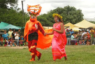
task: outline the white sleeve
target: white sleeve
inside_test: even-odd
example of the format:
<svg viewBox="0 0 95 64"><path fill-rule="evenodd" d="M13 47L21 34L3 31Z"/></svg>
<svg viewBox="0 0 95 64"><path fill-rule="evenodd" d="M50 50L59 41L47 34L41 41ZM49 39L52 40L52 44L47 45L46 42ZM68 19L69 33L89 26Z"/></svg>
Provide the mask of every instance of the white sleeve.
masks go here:
<svg viewBox="0 0 95 64"><path fill-rule="evenodd" d="M13 34L16 35L16 34L17 33Z"/></svg>

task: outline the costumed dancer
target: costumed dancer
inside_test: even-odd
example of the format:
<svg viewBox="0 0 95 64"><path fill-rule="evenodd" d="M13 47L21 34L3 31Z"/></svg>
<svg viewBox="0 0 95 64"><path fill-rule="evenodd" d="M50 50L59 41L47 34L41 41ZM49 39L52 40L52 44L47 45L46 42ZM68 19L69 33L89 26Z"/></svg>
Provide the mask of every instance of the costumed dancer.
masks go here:
<svg viewBox="0 0 95 64"><path fill-rule="evenodd" d="M41 11L41 6L40 5L36 5L32 6L28 5L28 9L27 9L29 13L30 17L30 20L26 22L24 33L24 37L27 41L28 42L28 46L29 50L31 53L32 59L31 57L30 61L35 61L35 56L39 57L38 58L38 61L40 59L41 55L42 54L38 51L36 49L38 37L38 30L40 30L43 35L44 33L44 31L40 22L38 20L37 22L37 17ZM34 10L33 8L34 6Z"/></svg>
<svg viewBox="0 0 95 64"><path fill-rule="evenodd" d="M62 57L66 58L64 59L67 60L67 56L65 50L65 46L67 42L67 40L64 27L62 19L62 15L61 17L60 15L55 13L54 15L53 13L53 15L55 22L53 26L53 31L49 33L45 33L45 35L50 35L54 34L52 41L52 48L53 60L55 61L57 59L61 59Z"/></svg>
<svg viewBox="0 0 95 64"><path fill-rule="evenodd" d="M50 47L51 45L52 37L54 36L47 36L49 35L45 36L44 35L44 31L42 26L40 22L37 20L37 17L41 11L41 7L42 8L40 5L33 5L35 6L28 5L28 9L27 9L29 13L30 17L30 18L26 23L24 31L24 39L28 42L28 46L29 50L31 53L32 59L31 57L30 61L35 61L35 56L39 57L38 58L39 61L41 57L41 53L35 49L38 48L44 49ZM45 32L49 32L53 30L46 30Z"/></svg>

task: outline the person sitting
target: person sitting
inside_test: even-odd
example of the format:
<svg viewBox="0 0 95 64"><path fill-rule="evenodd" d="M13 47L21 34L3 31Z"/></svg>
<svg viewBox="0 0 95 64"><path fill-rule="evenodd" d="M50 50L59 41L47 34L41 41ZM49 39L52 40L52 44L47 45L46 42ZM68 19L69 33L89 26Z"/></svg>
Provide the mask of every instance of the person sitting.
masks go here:
<svg viewBox="0 0 95 64"><path fill-rule="evenodd" d="M21 36L21 40L23 41L23 46L24 44L24 38L25 37Z"/></svg>
<svg viewBox="0 0 95 64"><path fill-rule="evenodd" d="M4 46L7 46L8 40L4 39L4 42L5 40Z"/></svg>
<svg viewBox="0 0 95 64"><path fill-rule="evenodd" d="M76 40L77 37L75 33L74 32L71 36L71 44L74 45L77 43L77 38Z"/></svg>
<svg viewBox="0 0 95 64"><path fill-rule="evenodd" d="M20 37L19 44L19 45L23 46L23 41Z"/></svg>
<svg viewBox="0 0 95 64"><path fill-rule="evenodd" d="M11 38L10 38L7 43L7 46L12 46L12 42Z"/></svg>

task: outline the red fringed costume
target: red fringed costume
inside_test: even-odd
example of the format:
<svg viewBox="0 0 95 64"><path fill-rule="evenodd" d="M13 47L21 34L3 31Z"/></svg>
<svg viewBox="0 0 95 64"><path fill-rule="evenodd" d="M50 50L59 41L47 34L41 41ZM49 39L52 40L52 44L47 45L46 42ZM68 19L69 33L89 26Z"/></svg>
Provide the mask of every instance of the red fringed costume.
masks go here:
<svg viewBox="0 0 95 64"><path fill-rule="evenodd" d="M31 59L30 61L35 61L35 56L37 56L39 61L39 58L40 60L41 54L40 52L36 50L36 47L43 49L48 47L51 46L51 41L53 36L47 36L49 35L45 36L44 35L44 31L42 26L40 22L38 21L37 20L37 14L38 16L41 10L41 6L37 5L33 6L28 5L28 11L30 15L30 20L27 21L25 26L24 35L25 40L28 42L28 46L29 50L31 53L32 58ZM49 32L53 30L51 30L46 30L46 32ZM33 9L34 6L35 9Z"/></svg>

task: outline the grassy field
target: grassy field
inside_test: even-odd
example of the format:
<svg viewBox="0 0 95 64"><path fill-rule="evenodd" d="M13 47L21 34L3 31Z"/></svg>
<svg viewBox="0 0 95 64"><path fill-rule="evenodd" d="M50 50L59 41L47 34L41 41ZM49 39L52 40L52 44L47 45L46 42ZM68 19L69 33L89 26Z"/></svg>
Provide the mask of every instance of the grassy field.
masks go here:
<svg viewBox="0 0 95 64"><path fill-rule="evenodd" d="M95 46L93 45L89 46L83 45L79 46L66 46L66 50L68 58L67 62L66 60L65 62L64 58L60 60L53 61L52 57L52 53L51 48L49 48L45 50L38 49L42 54L41 60L39 61L38 62L37 58L36 56L36 61L34 62L29 62L30 58L31 58L30 53L31 52L29 52L27 47L18 47L20 48L14 47L0 47L0 64L95 64Z"/></svg>

